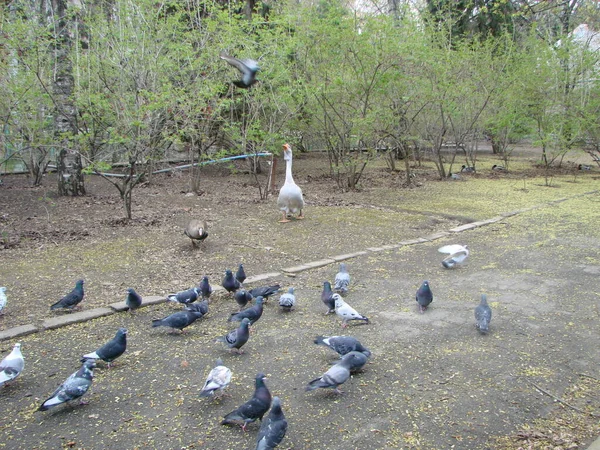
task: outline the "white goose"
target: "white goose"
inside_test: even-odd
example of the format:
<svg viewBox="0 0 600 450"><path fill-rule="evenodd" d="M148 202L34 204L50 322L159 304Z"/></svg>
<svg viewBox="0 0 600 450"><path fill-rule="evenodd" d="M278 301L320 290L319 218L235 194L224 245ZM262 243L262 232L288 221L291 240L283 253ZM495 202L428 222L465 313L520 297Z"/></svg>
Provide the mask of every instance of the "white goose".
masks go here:
<svg viewBox="0 0 600 450"><path fill-rule="evenodd" d="M284 159L286 162L286 177L285 182L280 191L277 203L283 215L282 220L278 221L281 223L289 222L288 215L291 214L298 214L297 219L303 219L304 217L302 213L304 202L301 188L294 182L292 175L292 150L290 145L287 143L283 145L284 153Z"/></svg>

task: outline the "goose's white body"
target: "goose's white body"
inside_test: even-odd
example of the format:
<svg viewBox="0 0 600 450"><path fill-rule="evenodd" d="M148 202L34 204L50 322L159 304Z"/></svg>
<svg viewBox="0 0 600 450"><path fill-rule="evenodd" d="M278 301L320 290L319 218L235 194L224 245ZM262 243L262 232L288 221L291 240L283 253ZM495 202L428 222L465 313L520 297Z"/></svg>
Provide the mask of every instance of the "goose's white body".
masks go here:
<svg viewBox="0 0 600 450"><path fill-rule="evenodd" d="M304 207L304 202L301 188L294 182L292 174L292 151L289 144L284 144L284 159L286 162L286 175L285 182L280 191L278 199L278 206L284 216L281 222L288 222L287 216L291 214L298 214L297 218L303 218L302 211Z"/></svg>

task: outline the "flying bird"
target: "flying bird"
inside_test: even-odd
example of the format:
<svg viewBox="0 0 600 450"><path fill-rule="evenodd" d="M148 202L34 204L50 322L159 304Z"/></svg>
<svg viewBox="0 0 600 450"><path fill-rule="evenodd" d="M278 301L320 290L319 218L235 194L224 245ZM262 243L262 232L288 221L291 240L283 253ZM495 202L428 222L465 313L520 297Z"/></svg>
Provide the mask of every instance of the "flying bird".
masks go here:
<svg viewBox="0 0 600 450"><path fill-rule="evenodd" d="M203 299L209 299L212 293L212 288L210 284L207 276L204 276L197 288L198 288L199 293Z"/></svg>
<svg viewBox="0 0 600 450"><path fill-rule="evenodd" d="M429 285L429 281L424 281L418 289L416 293L416 302L419 304L419 312L424 313L433 300L433 295Z"/></svg>
<svg viewBox="0 0 600 450"><path fill-rule="evenodd" d="M226 344L231 350L235 349L236 352L241 354L244 351L240 348L246 344L249 338L249 325L250 321L248 318L244 318L238 328L231 331L226 335L221 337L217 338L216 342L222 342Z"/></svg>
<svg viewBox="0 0 600 450"><path fill-rule="evenodd" d="M201 398L202 397L214 396L215 392L223 393L225 389L230 384L232 373L230 369L223 365L223 361L219 358L216 362L216 366L211 370L200 393Z"/></svg>
<svg viewBox="0 0 600 450"><path fill-rule="evenodd" d="M50 306L51 310L63 309L67 309L71 310L79 304L83 300L84 296L84 290L83 288L84 280L78 280L76 283L76 287L69 293L54 304Z"/></svg>
<svg viewBox="0 0 600 450"><path fill-rule="evenodd" d="M208 236L207 228L207 224L204 220L192 219L188 223L184 231L184 234L191 239L192 245L196 248L196 243L200 243L204 241Z"/></svg>
<svg viewBox="0 0 600 450"><path fill-rule="evenodd" d="M235 276L236 280L240 283L241 286L246 279L247 278L244 270L243 264L239 264L238 269L236 272Z"/></svg>
<svg viewBox="0 0 600 450"><path fill-rule="evenodd" d="M337 387L347 381L350 377L350 368L352 367L357 356L351 352L342 357L341 361L334 365L326 372L321 376L309 382L305 389L307 391L311 391L320 388L333 388L336 393L340 394L343 392Z"/></svg>
<svg viewBox="0 0 600 450"><path fill-rule="evenodd" d="M231 270L227 269L225 272L225 275L222 282L222 287L228 291L230 293L234 292L240 288L240 284L238 280L236 279L235 278Z"/></svg>
<svg viewBox="0 0 600 450"><path fill-rule="evenodd" d="M284 414L281 407L281 401L276 395L272 400L271 410L265 421L262 421L260 429L257 438L257 443L256 450L271 450L276 448L282 441L286 433L288 425Z"/></svg>
<svg viewBox="0 0 600 450"><path fill-rule="evenodd" d="M125 352L127 345L126 337L127 335L127 329L123 328L119 328L114 338L95 351L82 356L81 362L91 359L93 360L100 359L108 363L108 368L111 368L111 363Z"/></svg>
<svg viewBox="0 0 600 450"><path fill-rule="evenodd" d="M0 287L0 315L4 315L4 310L6 306L7 302L6 289L6 287Z"/></svg>
<svg viewBox="0 0 600 450"><path fill-rule="evenodd" d="M294 293L294 288L290 286L287 293L281 294L280 298L279 299L279 306L285 311L290 311L292 310L296 303L296 297Z"/></svg>
<svg viewBox="0 0 600 450"><path fill-rule="evenodd" d="M457 265L462 263L466 260L469 255L469 251L466 245L453 244L444 246L438 249L439 252L448 254L451 256L446 257L442 262L443 267L448 268L446 269L453 268Z"/></svg>
<svg viewBox="0 0 600 450"><path fill-rule="evenodd" d="M492 315L492 311L490 307L487 302L487 298L486 294L482 294L481 297L480 304L476 307L474 312L475 316L476 324L476 328L483 334L487 334L489 331L489 325L491 321Z"/></svg>
<svg viewBox="0 0 600 450"><path fill-rule="evenodd" d="M24 367L24 359L20 349L22 344L16 343L13 349L0 363L0 387L6 383L15 379L22 371Z"/></svg>
<svg viewBox="0 0 600 450"><path fill-rule="evenodd" d="M342 327L344 328L348 326L348 322L352 320L358 320L363 321L367 324L369 323L369 319L367 317L360 314L353 308L345 302L339 294L335 293L333 296L335 303L335 311L338 316L342 319Z"/></svg>
<svg viewBox="0 0 600 450"><path fill-rule="evenodd" d="M323 284L323 290L321 294L321 299L325 305L328 309L326 315L335 312L335 301L333 297L334 292L332 290L331 285L329 281L325 281Z"/></svg>
<svg viewBox="0 0 600 450"><path fill-rule="evenodd" d="M291 146L287 143L283 145L283 156L286 163L286 176L284 184L280 190L277 202L279 208L282 213L282 219L278 222L285 223L289 222L288 215L297 214L297 219L304 219L303 213L304 203L303 194L301 188L294 182L292 174L292 162L293 158Z"/></svg>
<svg viewBox="0 0 600 450"><path fill-rule="evenodd" d="M131 312L134 310L139 308L142 304L142 298L133 288L129 288L127 289L128 293L126 300L126 304L128 308L129 312Z"/></svg>
<svg viewBox="0 0 600 450"><path fill-rule="evenodd" d="M249 320L249 324L252 325L259 320L262 315L263 311L263 297L260 296L255 298L255 305L236 313L232 313L228 319L228 322L235 321L241 321L246 318Z"/></svg>
<svg viewBox="0 0 600 450"><path fill-rule="evenodd" d="M336 274L334 282L334 290L342 295L344 295L347 293L349 285L351 279L349 274L345 263L340 264L339 272Z"/></svg>
<svg viewBox="0 0 600 450"><path fill-rule="evenodd" d="M219 57L240 71L242 77L241 80L233 81L233 84L240 88L246 89L257 83L256 75L260 68L256 60L248 59L239 59L229 56L222 52Z"/></svg>
<svg viewBox="0 0 600 450"><path fill-rule="evenodd" d="M234 295L234 297L240 308L240 310L246 306L249 301L253 299L253 296L249 292L244 289L239 289L241 290L236 291Z"/></svg>
<svg viewBox="0 0 600 450"><path fill-rule="evenodd" d="M271 404L271 394L264 382L266 376L262 373L257 373L255 380L255 390L252 398L235 410L226 415L221 423L223 425L234 424L239 422L243 422L242 428L245 432L248 424L260 419L262 421L264 414L268 411Z"/></svg>
<svg viewBox="0 0 600 450"><path fill-rule="evenodd" d="M152 327L162 327L160 326L168 327L174 329L179 329L182 333L186 327L190 325L195 321L204 315L200 312L195 311L183 310L172 314L162 319L156 319L152 320Z"/></svg>
<svg viewBox="0 0 600 450"><path fill-rule="evenodd" d="M314 341L314 344L326 346L336 352L341 356L343 356L353 351L362 353L369 358L372 353L355 338L350 336L317 336Z"/></svg>
<svg viewBox="0 0 600 450"><path fill-rule="evenodd" d="M95 360L86 360L80 369L69 376L38 409L38 411L44 411L56 406L82 397L87 392L93 381L93 370L96 366ZM85 404L82 400L81 404Z"/></svg>
<svg viewBox="0 0 600 450"><path fill-rule="evenodd" d="M170 294L167 296L167 300L173 302L177 303L188 304L192 303L197 300L199 294L199 290L196 286L187 290L178 292L174 294Z"/></svg>

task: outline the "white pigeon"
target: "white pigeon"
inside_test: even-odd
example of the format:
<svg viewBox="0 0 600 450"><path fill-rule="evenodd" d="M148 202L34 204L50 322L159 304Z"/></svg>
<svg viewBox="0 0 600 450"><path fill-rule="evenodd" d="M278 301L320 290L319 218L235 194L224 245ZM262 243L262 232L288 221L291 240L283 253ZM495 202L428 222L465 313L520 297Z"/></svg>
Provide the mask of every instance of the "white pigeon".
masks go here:
<svg viewBox="0 0 600 450"><path fill-rule="evenodd" d="M345 263L340 264L339 272L336 274L334 282L334 290L342 294L343 295L347 293L349 284L351 279L349 274Z"/></svg>
<svg viewBox="0 0 600 450"><path fill-rule="evenodd" d="M204 397L213 396L217 390L222 393L226 387L230 384L232 373L230 369L223 365L222 359L217 359L215 367L211 370L201 391L199 396Z"/></svg>
<svg viewBox="0 0 600 450"><path fill-rule="evenodd" d="M17 343L14 347L11 353L4 358L0 363L0 387L5 384L5 383L14 379L21 373L24 367L24 359L20 350L21 344Z"/></svg>
<svg viewBox="0 0 600 450"><path fill-rule="evenodd" d="M7 303L7 297L5 293L6 291L6 287L0 287L0 315L3 315L4 313L4 309Z"/></svg>
<svg viewBox="0 0 600 450"><path fill-rule="evenodd" d="M336 293L332 296L335 302L335 311L338 316L342 319L342 327L344 328L348 326L348 322L352 320L361 320L368 324L369 320L367 317L360 314L353 308L344 301L340 295Z"/></svg>
<svg viewBox="0 0 600 450"><path fill-rule="evenodd" d="M441 253L449 254L450 256L446 257L442 262L443 267L448 268L452 268L459 264L461 264L466 260L469 255L469 251L466 245L453 244L441 247L437 250Z"/></svg>

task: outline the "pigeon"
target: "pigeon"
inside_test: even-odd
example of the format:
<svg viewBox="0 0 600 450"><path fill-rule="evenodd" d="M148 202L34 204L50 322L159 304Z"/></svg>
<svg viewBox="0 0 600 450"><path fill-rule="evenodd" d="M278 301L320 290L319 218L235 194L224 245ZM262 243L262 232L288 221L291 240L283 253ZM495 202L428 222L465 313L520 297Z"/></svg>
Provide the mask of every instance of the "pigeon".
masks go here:
<svg viewBox="0 0 600 450"><path fill-rule="evenodd" d="M423 314L433 300L433 295L429 285L429 281L424 281L417 291L416 294L416 300L419 306L419 311Z"/></svg>
<svg viewBox="0 0 600 450"><path fill-rule="evenodd" d="M338 386L342 384L350 378L350 367L352 367L357 356L351 352L345 355L344 355L340 362L334 365L326 372L321 376L309 382L305 389L307 391L311 391L320 388L333 388L335 392L340 394L343 392L339 390Z"/></svg>
<svg viewBox="0 0 600 450"><path fill-rule="evenodd" d="M203 301L186 305L184 309L187 311L197 312L202 314L199 318L200 318L207 314L208 312L208 302L205 298Z"/></svg>
<svg viewBox="0 0 600 450"><path fill-rule="evenodd" d="M84 297L84 290L83 288L84 280L78 280L76 283L76 287L68 294L62 298L54 304L50 306L50 310L65 309L72 309L78 305L82 301Z"/></svg>
<svg viewBox="0 0 600 450"><path fill-rule="evenodd" d="M347 293L350 280L350 276L347 270L345 262L340 264L339 272L336 274L334 282L334 290L339 293L343 295Z"/></svg>
<svg viewBox="0 0 600 450"><path fill-rule="evenodd" d="M276 448L283 439L286 433L288 425L284 414L281 407L281 401L276 395L272 400L271 410L266 420L262 422L257 438L257 443L256 450L271 450Z"/></svg>
<svg viewBox="0 0 600 450"><path fill-rule="evenodd" d="M240 282L235 279L233 274L231 270L227 269L225 272L225 275L222 282L222 287L228 291L230 293L234 292L240 288Z"/></svg>
<svg viewBox="0 0 600 450"><path fill-rule="evenodd" d="M245 432L248 424L260 419L262 421L264 414L268 411L271 404L271 394L264 382L266 376L262 373L257 373L255 380L255 390L251 399L235 410L224 416L221 425L233 424L237 422L243 422L242 428Z"/></svg>
<svg viewBox="0 0 600 450"><path fill-rule="evenodd" d="M172 302L176 302L184 304L188 304L192 303L197 300L199 294L199 290L196 286L187 290L179 292L175 294L171 294L167 296L167 300Z"/></svg>
<svg viewBox="0 0 600 450"><path fill-rule="evenodd" d="M480 303L475 309L476 328L483 334L487 334L489 331L489 326L492 316L492 311L490 307L487 302L487 298L486 294L482 294Z"/></svg>
<svg viewBox="0 0 600 450"><path fill-rule="evenodd" d="M38 411L45 411L53 407L82 397L88 390L92 383L93 377L93 370L96 366L95 360L86 360L80 369L69 376L39 408Z"/></svg>
<svg viewBox="0 0 600 450"><path fill-rule="evenodd" d="M467 165L462 165L461 172L466 173L475 173L476 171L475 167L465 166Z"/></svg>
<svg viewBox="0 0 600 450"><path fill-rule="evenodd" d="M294 294L294 288L290 286L287 293L282 294L279 299L279 304L281 308L285 311L291 311L295 305L296 301L296 297Z"/></svg>
<svg viewBox="0 0 600 450"><path fill-rule="evenodd" d="M587 165L579 164L578 166L578 170L585 170L589 171L593 168L591 166Z"/></svg>
<svg viewBox="0 0 600 450"><path fill-rule="evenodd" d="M126 349L127 343L126 341L127 329L123 328L119 328L114 338L94 352L82 356L81 361L82 363L89 359L101 359L108 363L108 367L110 368L112 362L124 353Z"/></svg>
<svg viewBox="0 0 600 450"><path fill-rule="evenodd" d="M7 301L7 297L5 293L6 291L6 287L0 287L0 315L4 315L4 308L6 307Z"/></svg>
<svg viewBox="0 0 600 450"><path fill-rule="evenodd" d="M325 281L323 284L323 290L321 294L321 299L326 306L328 307L328 311L325 315L335 312L335 301L333 298L333 292L329 281Z"/></svg>
<svg viewBox="0 0 600 450"><path fill-rule="evenodd" d="M243 264L239 264L238 269L236 272L235 276L236 280L240 283L241 286L246 279L247 278L243 267Z"/></svg>
<svg viewBox="0 0 600 450"><path fill-rule="evenodd" d="M209 283L208 277L204 276L197 288L199 292L199 293L203 299L209 299L211 294L212 294L212 288Z"/></svg>
<svg viewBox="0 0 600 450"><path fill-rule="evenodd" d="M459 264L463 263L469 255L469 251L466 245L453 244L444 246L438 249L439 252L448 254L451 256L446 257L442 262L443 267L448 268L446 269L452 268Z"/></svg>
<svg viewBox="0 0 600 450"><path fill-rule="evenodd" d="M255 298L259 296L263 297L265 301L272 295L280 291L281 286L278 284L270 286L262 286L254 288L248 291L251 295Z"/></svg>
<svg viewBox="0 0 600 450"><path fill-rule="evenodd" d="M356 351L353 351L348 353L355 357L351 360L351 364L348 369L349 369L350 373L354 373L358 372L365 366L368 361L368 357L364 353Z"/></svg>
<svg viewBox="0 0 600 450"><path fill-rule="evenodd" d="M371 352L359 342L356 338L349 336L317 336L313 342L318 345L323 345L328 347L342 356L353 351L363 353L366 357L370 357Z"/></svg>
<svg viewBox="0 0 600 450"><path fill-rule="evenodd" d="M241 321L245 318L248 318L250 323L248 324L252 325L259 320L262 315L263 311L263 297L260 296L255 298L255 305L241 311L237 313L232 313L228 319L228 322L235 321Z"/></svg>
<svg viewBox="0 0 600 450"><path fill-rule="evenodd" d="M494 164L492 167L492 170L495 171L507 171L507 169L503 166L498 165Z"/></svg>
<svg viewBox="0 0 600 450"><path fill-rule="evenodd" d="M240 71L242 75L241 80L233 81L233 84L240 88L244 88L245 89L250 87L258 81L256 78L256 74L260 69L257 61L250 59L245 59L241 60L227 55L224 53L220 53L220 58L225 60L228 63Z"/></svg>
<svg viewBox="0 0 600 450"><path fill-rule="evenodd" d="M152 327L158 327L162 326L169 327L174 329L178 329L183 333L183 329L190 325L199 318L200 318L204 315L201 312L185 310L184 311L180 311L170 315L162 319L156 319L152 320Z"/></svg>
<svg viewBox="0 0 600 450"><path fill-rule="evenodd" d="M127 289L128 293L126 300L126 304L129 309L129 313L136 309L140 307L142 304L142 298L133 288L129 288Z"/></svg>
<svg viewBox="0 0 600 450"><path fill-rule="evenodd" d="M253 297L249 292L244 289L239 289L241 290L236 291L234 295L234 297L240 308L240 310L245 307L248 302L253 299Z"/></svg>
<svg viewBox="0 0 600 450"><path fill-rule="evenodd" d="M249 338L249 329L248 329L250 321L248 318L244 318L238 328L229 332L228 334L222 337L217 338L216 342L224 342L232 351L234 348L237 353L243 353L242 346L245 345Z"/></svg>
<svg viewBox="0 0 600 450"><path fill-rule="evenodd" d="M335 311L338 316L342 318L342 327L344 328L348 326L348 322L352 320L361 320L368 324L370 319L360 314L343 300L339 294L335 293L333 296L335 303Z"/></svg>
<svg viewBox="0 0 600 450"><path fill-rule="evenodd" d="M207 229L207 224L204 220L193 219L188 222L185 231L184 229L184 234L191 239L192 244L195 248L197 242L200 243L205 240L208 236Z"/></svg>
<svg viewBox="0 0 600 450"><path fill-rule="evenodd" d="M7 382L11 381L20 375L24 367L24 359L20 350L21 346L21 343L16 343L11 353L6 356L0 363L0 387L4 385Z"/></svg>
<svg viewBox="0 0 600 450"><path fill-rule="evenodd" d="M200 393L200 397L205 397L214 396L216 391L223 393L225 389L230 384L232 373L230 369L223 365L223 361L219 358L216 362L216 366L211 370Z"/></svg>

